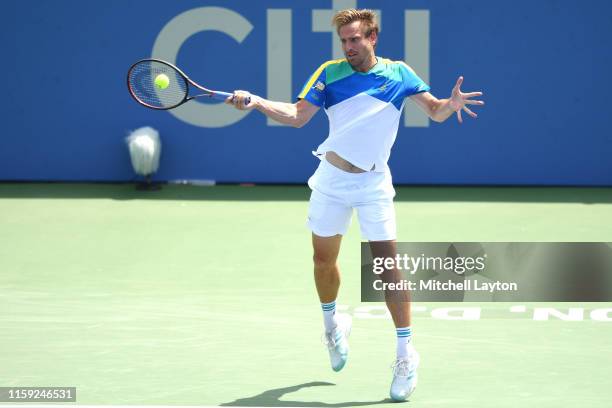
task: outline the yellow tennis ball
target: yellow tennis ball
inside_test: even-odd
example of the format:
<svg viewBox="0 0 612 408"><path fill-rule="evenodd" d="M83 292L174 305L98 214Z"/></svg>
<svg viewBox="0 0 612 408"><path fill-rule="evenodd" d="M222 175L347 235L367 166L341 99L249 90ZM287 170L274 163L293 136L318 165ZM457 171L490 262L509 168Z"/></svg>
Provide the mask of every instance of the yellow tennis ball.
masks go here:
<svg viewBox="0 0 612 408"><path fill-rule="evenodd" d="M157 88L162 90L168 87L170 82L169 78L167 75L163 74L158 74L160 75L157 75L154 81L155 84Z"/></svg>

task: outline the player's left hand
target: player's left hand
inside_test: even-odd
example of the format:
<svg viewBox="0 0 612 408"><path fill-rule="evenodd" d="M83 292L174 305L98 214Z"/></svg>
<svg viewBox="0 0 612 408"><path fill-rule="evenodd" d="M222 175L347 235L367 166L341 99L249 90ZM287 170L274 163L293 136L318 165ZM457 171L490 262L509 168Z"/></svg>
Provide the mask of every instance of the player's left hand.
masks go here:
<svg viewBox="0 0 612 408"><path fill-rule="evenodd" d="M462 85L464 77L460 76L457 81L457 82L452 91L452 94L449 100L450 102L450 106L457 114L457 118L460 124L463 122L461 112L464 111L473 118L477 118L477 114L470 110L466 105L484 105L484 101L478 100L472 100L471 98L484 95L482 92L473 92L465 93L461 92L460 87Z"/></svg>

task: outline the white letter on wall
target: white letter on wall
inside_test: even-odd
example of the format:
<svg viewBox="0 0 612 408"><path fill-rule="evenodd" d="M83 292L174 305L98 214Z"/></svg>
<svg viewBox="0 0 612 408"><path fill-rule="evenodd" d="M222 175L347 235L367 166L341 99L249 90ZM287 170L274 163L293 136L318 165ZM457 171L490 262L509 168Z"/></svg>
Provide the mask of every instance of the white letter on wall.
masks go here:
<svg viewBox="0 0 612 408"><path fill-rule="evenodd" d="M232 37L236 42L241 43L254 27L241 14L225 8L215 7L201 7L181 13L168 22L160 32L153 46L152 57L165 60L174 64L181 47L188 38L201 31L219 31ZM251 111L241 111L229 108L223 104L206 104L191 102L169 111L173 115L183 121L196 126L211 128L224 127L237 122L247 115Z"/></svg>

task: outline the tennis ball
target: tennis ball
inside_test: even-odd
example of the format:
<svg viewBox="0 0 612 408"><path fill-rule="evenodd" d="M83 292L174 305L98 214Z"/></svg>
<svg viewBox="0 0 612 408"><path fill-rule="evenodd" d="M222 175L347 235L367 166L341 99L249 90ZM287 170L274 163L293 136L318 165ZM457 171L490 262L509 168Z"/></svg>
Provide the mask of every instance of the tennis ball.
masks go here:
<svg viewBox="0 0 612 408"><path fill-rule="evenodd" d="M164 74L160 74L158 75L157 75L154 81L155 84L158 89L162 89L162 90L168 87L170 82L168 76Z"/></svg>

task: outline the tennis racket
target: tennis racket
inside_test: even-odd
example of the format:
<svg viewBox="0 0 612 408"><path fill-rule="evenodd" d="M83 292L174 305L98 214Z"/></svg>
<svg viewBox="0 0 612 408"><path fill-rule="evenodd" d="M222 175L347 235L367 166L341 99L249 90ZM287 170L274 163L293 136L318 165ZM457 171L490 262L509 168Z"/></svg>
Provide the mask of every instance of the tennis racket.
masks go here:
<svg viewBox="0 0 612 408"><path fill-rule="evenodd" d="M223 100L234 95L230 93L210 90L198 84L189 78L186 74L173 64L159 59L144 59L135 63L129 68L127 76L127 83L130 94L137 102L149 108L159 110L167 110L175 108L195 98L205 97ZM190 87L194 87L200 94L190 95ZM244 101L247 105L251 102L249 97Z"/></svg>

